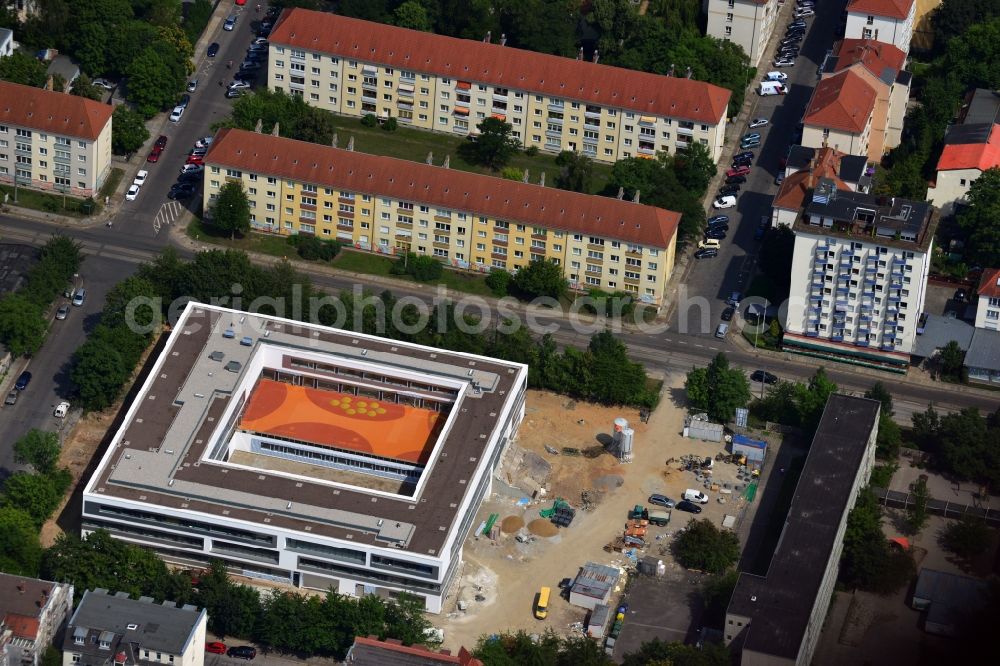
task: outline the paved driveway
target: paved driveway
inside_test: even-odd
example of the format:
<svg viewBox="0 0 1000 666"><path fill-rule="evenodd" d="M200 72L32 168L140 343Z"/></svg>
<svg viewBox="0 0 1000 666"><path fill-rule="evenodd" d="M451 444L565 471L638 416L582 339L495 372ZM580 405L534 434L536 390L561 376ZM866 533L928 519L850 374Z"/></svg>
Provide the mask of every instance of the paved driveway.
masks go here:
<svg viewBox="0 0 1000 666"><path fill-rule="evenodd" d="M618 661L627 654L638 650L641 644L657 638L667 642L682 642L687 643L696 641L703 609L701 598L701 590L707 576L684 571L679 567L669 570L662 578L638 577L632 582L625 599L629 610L620 635L616 643L614 656Z"/></svg>

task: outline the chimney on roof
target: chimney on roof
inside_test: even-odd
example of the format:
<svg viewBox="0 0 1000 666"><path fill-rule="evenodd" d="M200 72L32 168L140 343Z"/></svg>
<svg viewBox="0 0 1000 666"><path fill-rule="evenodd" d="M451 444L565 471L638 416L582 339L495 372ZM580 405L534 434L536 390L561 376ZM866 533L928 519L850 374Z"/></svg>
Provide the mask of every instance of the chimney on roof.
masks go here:
<svg viewBox="0 0 1000 666"><path fill-rule="evenodd" d="M691 79L693 71L691 67L689 65L686 70L686 77L687 79Z"/></svg>
<svg viewBox="0 0 1000 666"><path fill-rule="evenodd" d="M348 143L347 148L348 151L353 151L354 149L354 138L355 137L351 136Z"/></svg>
<svg viewBox="0 0 1000 666"><path fill-rule="evenodd" d="M546 186L545 185L545 174L544 170L541 174L539 184L542 187Z"/></svg>
<svg viewBox="0 0 1000 666"><path fill-rule="evenodd" d="M640 190L637 189L634 194L632 201L633 203L637 203L638 204L640 200Z"/></svg>
<svg viewBox="0 0 1000 666"><path fill-rule="evenodd" d="M450 154L446 156L442 166L446 169L450 168Z"/></svg>
<svg viewBox="0 0 1000 666"><path fill-rule="evenodd" d="M528 183L529 181L529 169L525 168L523 175L522 182L524 183Z"/></svg>
<svg viewBox="0 0 1000 666"><path fill-rule="evenodd" d="M487 31L483 41L485 43L491 43L492 32L491 31Z"/></svg>
<svg viewBox="0 0 1000 666"><path fill-rule="evenodd" d="M424 162L428 165L433 165L433 151L429 151Z"/></svg>
<svg viewBox="0 0 1000 666"><path fill-rule="evenodd" d="M280 135L280 131L279 122L275 122L274 126L271 133L272 136L279 137Z"/></svg>
<svg viewBox="0 0 1000 666"><path fill-rule="evenodd" d="M256 133L261 133L262 129L262 119L258 118L254 131Z"/></svg>
<svg viewBox="0 0 1000 666"><path fill-rule="evenodd" d="M617 194L617 198L618 200L622 200L624 195L624 188L619 186L619 190Z"/></svg>
<svg viewBox="0 0 1000 666"><path fill-rule="evenodd" d="M584 50L582 46L581 46L578 51L577 60L583 60Z"/></svg>
<svg viewBox="0 0 1000 666"><path fill-rule="evenodd" d="M501 34L500 42L499 42L501 46L505 46L507 40L505 32Z"/></svg>
<svg viewBox="0 0 1000 666"><path fill-rule="evenodd" d="M600 55L598 49L595 49L592 60L593 63L596 64L599 62Z"/></svg>
<svg viewBox="0 0 1000 666"><path fill-rule="evenodd" d="M331 145L334 149L338 147L339 138L338 140L338 134L334 133L332 137Z"/></svg>

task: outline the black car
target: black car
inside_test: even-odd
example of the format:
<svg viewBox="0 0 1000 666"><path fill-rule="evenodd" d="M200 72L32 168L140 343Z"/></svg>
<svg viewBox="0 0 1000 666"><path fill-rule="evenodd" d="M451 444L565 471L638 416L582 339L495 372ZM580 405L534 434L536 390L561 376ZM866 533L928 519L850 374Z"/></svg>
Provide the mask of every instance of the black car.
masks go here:
<svg viewBox="0 0 1000 666"><path fill-rule="evenodd" d="M728 184L744 184L747 180L745 176L734 176L726 178L725 183Z"/></svg>
<svg viewBox="0 0 1000 666"><path fill-rule="evenodd" d="M953 296L953 300L960 302L965 302L968 296L966 290L960 288L955 291Z"/></svg>
<svg viewBox="0 0 1000 666"><path fill-rule="evenodd" d="M724 309L721 316L722 321L731 321L735 313L735 308L730 306Z"/></svg>
<svg viewBox="0 0 1000 666"><path fill-rule="evenodd" d="M769 385L777 383L778 379L776 375L762 370L755 370L750 376L751 381L756 382L762 382Z"/></svg>
<svg viewBox="0 0 1000 666"><path fill-rule="evenodd" d="M237 658L248 660L253 660L256 655L256 649L251 646L232 646L227 651L227 656Z"/></svg>
<svg viewBox="0 0 1000 666"><path fill-rule="evenodd" d="M259 62L249 61L245 61L241 63L237 76L240 77L253 76L253 73L263 68Z"/></svg>
<svg viewBox="0 0 1000 666"><path fill-rule="evenodd" d="M32 373L28 371L23 371L18 377L14 386L15 390L22 391L26 389L30 382L32 378Z"/></svg>
<svg viewBox="0 0 1000 666"><path fill-rule="evenodd" d="M249 52L245 57L245 62L250 62L259 63L267 60L267 51L255 51L253 52Z"/></svg>
<svg viewBox="0 0 1000 666"><path fill-rule="evenodd" d="M196 184L191 182L187 182L185 183L177 183L171 187L167 195L169 199L180 199L189 198L194 195L196 188Z"/></svg>
<svg viewBox="0 0 1000 666"><path fill-rule="evenodd" d="M736 184L732 184L730 185L726 185L721 188L718 193L719 197L725 196L736 195L740 192L740 185Z"/></svg>
<svg viewBox="0 0 1000 666"><path fill-rule="evenodd" d="M710 217L707 221L708 226L710 227L723 224L728 225L730 218L726 215L717 215Z"/></svg>
<svg viewBox="0 0 1000 666"><path fill-rule="evenodd" d="M754 233L754 240L759 241L763 240L764 236L766 235L767 229L765 228L757 228Z"/></svg>
<svg viewBox="0 0 1000 666"><path fill-rule="evenodd" d="M781 44L784 45L797 45L801 43L804 38L804 33L799 32L795 32L794 34L786 37L782 39Z"/></svg>
<svg viewBox="0 0 1000 666"><path fill-rule="evenodd" d="M181 107L186 108L190 102L191 98L190 94L185 94L181 96L181 97L177 105Z"/></svg>
<svg viewBox="0 0 1000 666"><path fill-rule="evenodd" d="M189 183L199 183L202 181L202 177L200 173L184 173L179 175L177 182L178 184Z"/></svg>
<svg viewBox="0 0 1000 666"><path fill-rule="evenodd" d="M702 513L702 508L696 504L687 500L683 500L677 504L675 508L678 510L697 514Z"/></svg>
<svg viewBox="0 0 1000 666"><path fill-rule="evenodd" d="M708 239L722 240L726 238L727 234L728 228L725 229L717 227L713 227L706 230L704 234L705 238Z"/></svg>
<svg viewBox="0 0 1000 666"><path fill-rule="evenodd" d="M718 225L713 225L707 228L705 233L707 238L707 234L711 232L716 233L727 234L729 230L729 224L720 224ZM725 237L724 234L720 239Z"/></svg>
<svg viewBox="0 0 1000 666"><path fill-rule="evenodd" d="M742 166L752 166L752 159L748 158L737 158L732 161L732 167L735 168Z"/></svg>
<svg viewBox="0 0 1000 666"><path fill-rule="evenodd" d="M697 250L694 254L694 258L699 259L714 258L718 256L718 250L710 248L702 248L704 249Z"/></svg>
<svg viewBox="0 0 1000 666"><path fill-rule="evenodd" d="M803 39L805 34L805 28L791 28L785 32L785 39L794 38Z"/></svg>
<svg viewBox="0 0 1000 666"><path fill-rule="evenodd" d="M733 159L740 158L748 158L753 159L755 155L752 151L747 150L735 154Z"/></svg>
<svg viewBox="0 0 1000 666"><path fill-rule="evenodd" d="M218 54L220 47L219 43L214 42L209 45L207 52L207 56L211 58L216 56Z"/></svg>

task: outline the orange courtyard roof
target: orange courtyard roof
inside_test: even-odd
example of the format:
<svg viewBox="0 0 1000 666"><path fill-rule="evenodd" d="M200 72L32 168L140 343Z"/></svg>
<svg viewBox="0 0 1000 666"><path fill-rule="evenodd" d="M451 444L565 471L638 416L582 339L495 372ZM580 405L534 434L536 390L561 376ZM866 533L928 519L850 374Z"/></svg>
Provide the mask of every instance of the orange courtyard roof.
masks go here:
<svg viewBox="0 0 1000 666"><path fill-rule="evenodd" d="M422 465L427 461L434 444L435 436L447 416L440 412L323 390L291 385L271 380L260 380L254 389L240 424L240 429L287 438L322 447L358 452Z"/></svg>

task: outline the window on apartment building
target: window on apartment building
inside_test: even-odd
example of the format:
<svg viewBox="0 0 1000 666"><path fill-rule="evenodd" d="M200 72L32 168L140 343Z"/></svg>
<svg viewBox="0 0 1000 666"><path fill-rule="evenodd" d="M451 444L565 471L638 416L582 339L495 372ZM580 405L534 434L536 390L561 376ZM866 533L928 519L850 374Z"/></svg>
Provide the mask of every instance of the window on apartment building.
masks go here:
<svg viewBox="0 0 1000 666"><path fill-rule="evenodd" d="M730 26L726 26L725 29L725 37L727 38L731 36L732 34L732 27Z"/></svg>
<svg viewBox="0 0 1000 666"><path fill-rule="evenodd" d="M735 0L728 0L728 5L730 8L734 8L735 2Z"/></svg>
<svg viewBox="0 0 1000 666"><path fill-rule="evenodd" d="M726 22L730 23L733 22L733 13L727 13L726 16Z"/></svg>
<svg viewBox="0 0 1000 666"><path fill-rule="evenodd" d="M866 24L869 25L873 25L874 21L874 16L870 15L866 17Z"/></svg>

